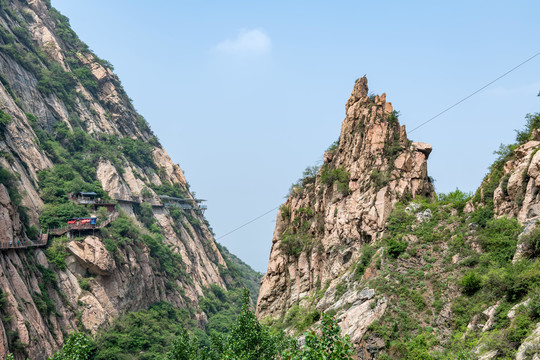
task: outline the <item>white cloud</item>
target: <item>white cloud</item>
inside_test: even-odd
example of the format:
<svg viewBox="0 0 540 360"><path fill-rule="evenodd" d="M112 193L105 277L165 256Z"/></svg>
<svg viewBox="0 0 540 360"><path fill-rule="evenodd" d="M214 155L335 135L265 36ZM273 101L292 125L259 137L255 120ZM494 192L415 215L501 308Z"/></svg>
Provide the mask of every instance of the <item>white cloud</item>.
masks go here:
<svg viewBox="0 0 540 360"><path fill-rule="evenodd" d="M271 52L271 38L259 29L253 29L251 30L240 30L234 39L226 38L213 49L220 53L240 56L264 54Z"/></svg>

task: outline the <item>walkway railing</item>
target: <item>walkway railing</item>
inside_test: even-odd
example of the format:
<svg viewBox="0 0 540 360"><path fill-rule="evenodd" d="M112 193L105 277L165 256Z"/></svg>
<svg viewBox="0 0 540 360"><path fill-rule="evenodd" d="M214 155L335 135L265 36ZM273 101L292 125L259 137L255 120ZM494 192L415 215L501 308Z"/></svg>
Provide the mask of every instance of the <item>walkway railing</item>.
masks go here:
<svg viewBox="0 0 540 360"><path fill-rule="evenodd" d="M74 224L67 227L50 229L46 232L41 232L38 239L34 241L30 240L17 241L5 242L0 242L0 250L13 249L21 249L33 247L39 247L46 246L48 242L49 236L59 236L63 235L69 231L74 230L85 230L100 229L108 225L113 221L118 218L120 212L116 211L116 212L110 214L106 220L95 225L89 224Z"/></svg>
<svg viewBox="0 0 540 360"><path fill-rule="evenodd" d="M80 231L85 230L100 229L108 225L113 221L119 216L119 212L118 211L111 213L107 219L95 225L89 223L85 224L73 224L66 227L60 228L55 228L49 229L49 234L56 236L60 236L63 235L69 231L76 230Z"/></svg>
<svg viewBox="0 0 540 360"><path fill-rule="evenodd" d="M154 198L147 200L135 196L129 197L123 196L125 197L117 197L113 199L119 202L126 202L139 204L143 203L147 203L154 207L163 207L163 205L158 199Z"/></svg>
<svg viewBox="0 0 540 360"><path fill-rule="evenodd" d="M34 241L30 240L26 240L15 242L16 241L8 242L0 242L0 250L11 249L20 249L32 247L41 247L47 245L48 238L48 234L41 234L38 240Z"/></svg>

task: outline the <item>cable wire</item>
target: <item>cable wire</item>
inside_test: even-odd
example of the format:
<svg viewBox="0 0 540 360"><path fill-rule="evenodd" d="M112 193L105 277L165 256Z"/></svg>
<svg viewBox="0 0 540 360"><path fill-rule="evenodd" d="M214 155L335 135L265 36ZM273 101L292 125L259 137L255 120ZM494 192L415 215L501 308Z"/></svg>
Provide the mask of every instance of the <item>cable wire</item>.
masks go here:
<svg viewBox="0 0 540 360"><path fill-rule="evenodd" d="M443 114L447 112L468 99L473 96L480 92L494 83L517 69L531 60L540 55L540 52L538 52L519 64L498 77L480 88L457 102L424 122L414 128L408 132L409 134L430 122ZM217 240L221 239L235 232L270 213L280 207L280 205L262 214L238 227L223 235L215 239Z"/></svg>
<svg viewBox="0 0 540 360"><path fill-rule="evenodd" d="M225 234L215 239L216 240L222 239L222 238L227 236L246 226L255 221L270 213L275 210L276 210L281 206L278 206L268 211L261 215L260 215L253 219L236 228Z"/></svg>
<svg viewBox="0 0 540 360"><path fill-rule="evenodd" d="M540 55L540 52L538 52L532 56L506 72L482 87L457 102L451 106L442 111L436 115L417 126L408 132L409 134L440 116L455 107L483 90L494 83L512 72L533 59L539 55Z"/></svg>

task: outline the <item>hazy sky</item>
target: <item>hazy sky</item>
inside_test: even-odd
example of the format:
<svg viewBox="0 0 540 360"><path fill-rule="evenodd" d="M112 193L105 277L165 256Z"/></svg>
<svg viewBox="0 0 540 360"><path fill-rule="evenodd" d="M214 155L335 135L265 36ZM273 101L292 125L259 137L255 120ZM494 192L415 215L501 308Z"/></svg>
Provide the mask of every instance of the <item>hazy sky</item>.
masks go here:
<svg viewBox="0 0 540 360"><path fill-rule="evenodd" d="M208 200L206 215L220 242L257 270L265 272L277 210L225 238L220 236L282 203L290 185L300 177L305 167L320 162L324 151L339 135L345 104L356 78L367 74L371 92L387 94L387 98L401 114L400 121L411 129L505 72L540 50L539 1L384 1L228 1L52 0L53 6L70 18L73 29L99 56L111 62L138 110L149 122L175 163L179 163L197 196ZM409 136L412 140L431 143L434 149L428 164L429 174L435 178L437 192L448 192L457 188L472 192L478 187L500 144L514 141L514 129L523 127L525 114L540 111L540 56L513 73Z"/></svg>

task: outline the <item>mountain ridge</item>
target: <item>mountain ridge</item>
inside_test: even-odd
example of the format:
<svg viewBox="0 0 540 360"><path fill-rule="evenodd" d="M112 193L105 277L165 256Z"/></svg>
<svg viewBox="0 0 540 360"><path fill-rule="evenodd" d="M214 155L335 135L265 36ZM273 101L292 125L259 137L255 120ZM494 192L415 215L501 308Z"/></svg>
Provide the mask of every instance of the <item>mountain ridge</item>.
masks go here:
<svg viewBox="0 0 540 360"><path fill-rule="evenodd" d="M209 319L198 305L208 288L215 285L223 289L235 289L243 285L242 271L228 268L235 265L235 258L222 254L202 213L202 205L193 197L181 168L171 160L144 118L137 113L109 63L97 57L70 28L68 19L53 8L49 1L33 0L0 1L0 168L0 242L28 245L42 233L49 233L47 247L0 250L0 282L2 290L2 315L0 357L14 352L16 358L46 359L62 346L68 333L79 330L96 333L123 312L145 309L153 303L164 301L177 307L189 309L198 326L204 328ZM69 218L86 218L97 217L98 225L89 230L78 223L68 224ZM73 195L79 192L95 193L96 198L81 202ZM65 236L52 229L65 228Z"/></svg>
<svg viewBox="0 0 540 360"><path fill-rule="evenodd" d="M398 125L398 114L386 100L386 95L369 95L366 78L359 78L346 105L346 115L339 140L325 152L323 166L306 169L302 178L295 184L277 216L268 271L262 280L257 307L257 316L261 321L297 334L319 322L322 312L336 317L344 335L349 335L355 347L355 359L536 359L539 355L538 298L540 291L536 278L538 274L539 214L539 114L528 114L526 128L518 131L516 144L503 146L497 151L498 157L473 197L458 190L448 194L435 194L431 179L427 174L427 159L432 149L428 144L407 141L405 128Z"/></svg>

